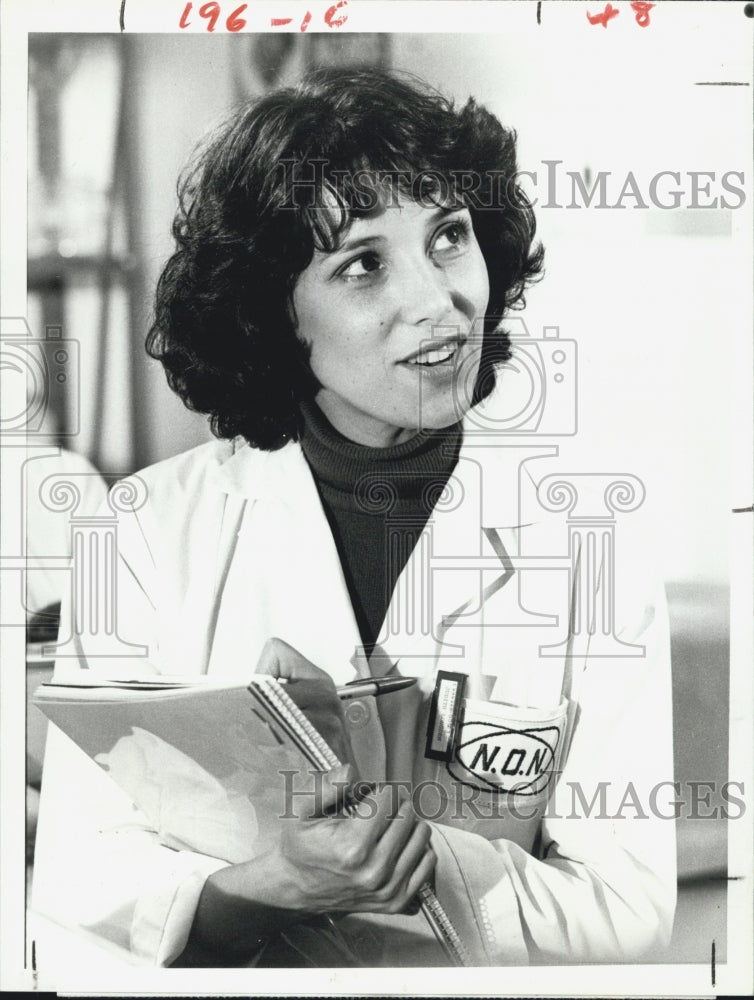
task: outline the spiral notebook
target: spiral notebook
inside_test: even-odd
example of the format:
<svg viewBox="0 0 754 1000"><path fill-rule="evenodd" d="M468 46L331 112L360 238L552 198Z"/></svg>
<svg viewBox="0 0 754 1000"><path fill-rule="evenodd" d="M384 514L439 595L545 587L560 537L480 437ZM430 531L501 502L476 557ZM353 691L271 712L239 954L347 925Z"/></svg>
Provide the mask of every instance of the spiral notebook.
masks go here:
<svg viewBox="0 0 754 1000"><path fill-rule="evenodd" d="M247 859L250 827L262 839L287 805L279 776L309 768L327 772L341 761L276 679L268 675L254 675L248 685L231 687L200 678L157 678L145 680L102 680L78 674L75 680L42 684L32 702L115 780L147 816L168 846L198 851L236 864ZM418 890L422 911L450 963L457 966L470 965L467 950L430 885L426 884Z"/></svg>

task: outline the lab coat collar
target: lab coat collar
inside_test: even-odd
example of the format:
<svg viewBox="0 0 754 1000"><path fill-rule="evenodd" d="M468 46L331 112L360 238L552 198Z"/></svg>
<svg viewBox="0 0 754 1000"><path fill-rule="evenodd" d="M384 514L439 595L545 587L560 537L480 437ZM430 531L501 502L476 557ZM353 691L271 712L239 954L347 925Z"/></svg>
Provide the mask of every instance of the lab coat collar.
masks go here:
<svg viewBox="0 0 754 1000"><path fill-rule="evenodd" d="M241 437L234 441L233 452L225 461L210 472L211 480L221 492L247 499L277 501L298 509L306 496L316 492L313 477L299 442L290 442L276 451L265 451L252 447ZM484 501L481 507L481 526L485 528L515 528L531 523L531 517L521 509L522 486L531 479L522 463L524 454L520 449L507 443L505 438L477 433L472 422L464 420L464 438L455 475L463 481L474 462L482 468Z"/></svg>
<svg viewBox="0 0 754 1000"><path fill-rule="evenodd" d="M309 469L298 442L289 442L279 450L267 451L252 447L241 437L234 439L232 454L210 473L211 480L222 492L248 499L274 499L286 503L296 496L296 485Z"/></svg>

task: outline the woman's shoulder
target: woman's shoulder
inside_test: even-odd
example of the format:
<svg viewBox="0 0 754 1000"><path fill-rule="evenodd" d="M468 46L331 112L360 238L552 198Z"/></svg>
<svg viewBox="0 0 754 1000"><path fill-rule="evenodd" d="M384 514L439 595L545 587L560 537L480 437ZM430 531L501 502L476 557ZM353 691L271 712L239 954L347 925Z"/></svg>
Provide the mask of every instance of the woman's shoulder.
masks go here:
<svg viewBox="0 0 754 1000"><path fill-rule="evenodd" d="M287 481L303 462L298 442L290 442L280 450L266 451L252 447L244 438L211 441L147 467L122 482L121 486L133 495L136 505L152 511L161 522L167 517L174 521L209 514L213 508L222 509L228 494L250 499L282 478Z"/></svg>
<svg viewBox="0 0 754 1000"><path fill-rule="evenodd" d="M213 440L148 466L121 480L112 487L101 512L117 519L117 545L122 557L127 561L138 578L145 582L154 572L155 566L167 562L178 565L201 545L201 539L212 535L214 527L222 522L225 496L213 483L213 470L219 470L232 458L237 446L235 442L227 440Z"/></svg>
<svg viewBox="0 0 754 1000"><path fill-rule="evenodd" d="M213 440L152 464L138 471L131 479L138 478L148 485L156 488L169 485L172 489L188 489L203 481L213 469L221 467L244 444L242 440Z"/></svg>
<svg viewBox="0 0 754 1000"><path fill-rule="evenodd" d="M166 518L174 522L185 517L187 512L205 506L204 502L215 491L220 499L221 495L213 486L215 472L223 467L242 444L232 440L213 440L143 468L116 484L111 490L109 504L116 510L136 513L141 522L149 513L164 525Z"/></svg>
<svg viewBox="0 0 754 1000"><path fill-rule="evenodd" d="M142 468L125 478L123 482L133 484L134 488L140 491L146 488L148 492L164 490L180 491L192 488L206 476L210 469L221 466L233 453L233 441L213 440L172 456L160 460Z"/></svg>

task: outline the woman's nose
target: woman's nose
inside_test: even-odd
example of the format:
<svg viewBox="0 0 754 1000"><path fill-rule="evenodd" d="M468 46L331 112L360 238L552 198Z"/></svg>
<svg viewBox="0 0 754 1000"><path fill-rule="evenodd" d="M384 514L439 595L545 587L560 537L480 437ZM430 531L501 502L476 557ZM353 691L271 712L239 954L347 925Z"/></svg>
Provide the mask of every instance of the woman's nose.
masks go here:
<svg viewBox="0 0 754 1000"><path fill-rule="evenodd" d="M400 307L402 320L410 325L433 324L443 323L453 309L452 295L448 286L448 278L444 270L428 259L408 266L400 286Z"/></svg>

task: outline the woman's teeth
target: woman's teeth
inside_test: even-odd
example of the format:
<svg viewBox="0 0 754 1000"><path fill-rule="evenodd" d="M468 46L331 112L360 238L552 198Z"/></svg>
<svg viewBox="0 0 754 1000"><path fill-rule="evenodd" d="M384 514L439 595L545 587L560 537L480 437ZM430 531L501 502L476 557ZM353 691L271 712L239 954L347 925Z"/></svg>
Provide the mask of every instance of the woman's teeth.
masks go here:
<svg viewBox="0 0 754 1000"><path fill-rule="evenodd" d="M445 348L436 350L428 351L410 360L408 363L425 366L431 366L443 363L449 360L455 354L455 348Z"/></svg>

